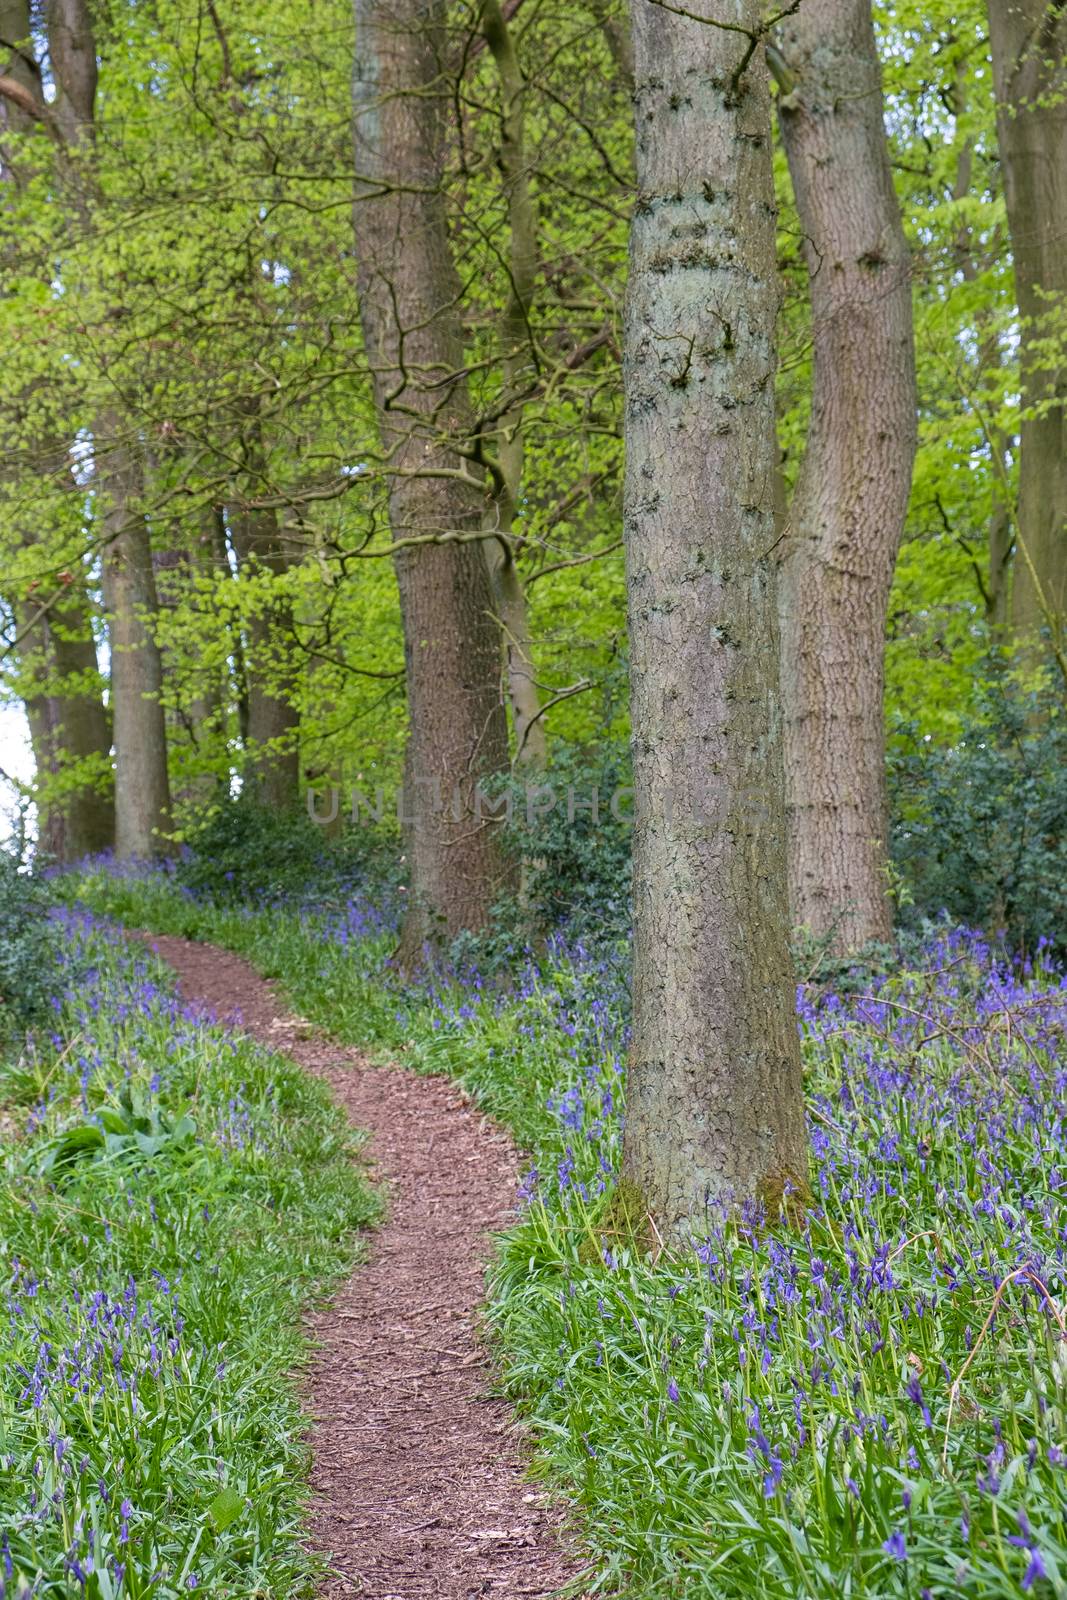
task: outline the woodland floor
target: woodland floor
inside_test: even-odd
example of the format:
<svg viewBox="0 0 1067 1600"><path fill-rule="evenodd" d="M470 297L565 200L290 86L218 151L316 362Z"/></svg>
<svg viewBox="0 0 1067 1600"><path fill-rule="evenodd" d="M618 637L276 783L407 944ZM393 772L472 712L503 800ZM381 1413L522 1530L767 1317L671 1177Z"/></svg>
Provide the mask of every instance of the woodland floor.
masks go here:
<svg viewBox="0 0 1067 1600"><path fill-rule="evenodd" d="M370 1239L370 1256L310 1324L316 1347L306 1384L313 1455L311 1537L332 1567L321 1593L330 1600L359 1595L371 1600L455 1600L547 1596L577 1581L581 1567L561 1536L561 1517L525 1477L521 1432L507 1403L491 1395L492 1369L477 1326L489 1234L513 1215L519 1158L510 1140L446 1079L372 1065L356 1051L336 1045L293 1014L248 963L227 951L172 936L145 939L176 972L182 996L325 1079L355 1125L370 1132L370 1175L386 1192L388 1215Z"/></svg>

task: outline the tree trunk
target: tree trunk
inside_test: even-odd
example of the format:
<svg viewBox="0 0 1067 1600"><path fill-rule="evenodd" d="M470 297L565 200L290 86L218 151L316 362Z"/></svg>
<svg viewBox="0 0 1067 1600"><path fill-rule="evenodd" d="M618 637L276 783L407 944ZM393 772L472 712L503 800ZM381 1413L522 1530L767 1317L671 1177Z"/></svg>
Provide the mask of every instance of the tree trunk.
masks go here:
<svg viewBox="0 0 1067 1600"><path fill-rule="evenodd" d="M71 862L114 847L114 806L110 757L111 735L100 691L100 677L85 595L72 592L33 624L22 644L23 665L36 654L40 689L27 704L39 786L38 850L56 861ZM28 622L40 609L31 602L19 609Z"/></svg>
<svg viewBox="0 0 1067 1600"><path fill-rule="evenodd" d="M498 621L502 634L505 671L517 764L535 767L545 764L547 743L533 661L533 646L526 595L518 565L517 515L525 457L523 389L536 371L530 325L537 270L537 236L536 215L529 186L525 145L525 85L506 20L497 0L486 0L482 12L483 30L499 75L502 106L498 162L507 201L509 289L500 324L503 386L516 399L500 420L498 436L499 479L490 505L489 524L499 536L485 545Z"/></svg>
<svg viewBox="0 0 1067 1600"><path fill-rule="evenodd" d="M255 603L247 624L244 655L248 708L246 744L251 760L247 775L248 791L266 807L281 811L295 806L299 795L299 709L295 703L296 675L292 654L295 642L293 615L289 598L273 584L264 604ZM236 508L231 511L230 524L233 547L243 573L254 576L257 569L279 579L287 572L289 563L273 508Z"/></svg>
<svg viewBox="0 0 1067 1600"><path fill-rule="evenodd" d="M136 447L125 436L120 416L104 410L96 420L94 497L104 536L101 555L103 595L109 633L112 731L115 755L115 850L120 859L145 858L165 852L170 805L160 651L152 629L158 606L153 569L150 534L144 511L144 478ZM65 176L70 185L67 202L85 227L91 226L97 178L91 161L98 62L92 19L86 0L50 0L46 15L50 62L55 86L54 116L67 146L87 159L84 166L74 163Z"/></svg>
<svg viewBox="0 0 1067 1600"><path fill-rule="evenodd" d="M592 0L591 9L602 31L613 59L615 67L627 89L632 92L634 85L634 53L631 32L630 8L627 0L622 0L622 4L615 4L613 0Z"/></svg>
<svg viewBox="0 0 1067 1600"><path fill-rule="evenodd" d="M987 523L986 573L984 579L977 561L973 564L989 627L1001 635L1009 620L1012 564L1014 549L1014 506L1005 463L1013 447L1011 440L996 421L988 425L988 446L992 455L990 514ZM980 336L975 364L976 373L981 374L990 369L999 370L1003 363L1000 332L991 306L975 312L975 327ZM957 268L966 282L975 283L979 274L974 229L965 221L957 232L954 255ZM957 158L952 200L960 202L971 196L974 180L974 140L965 139ZM950 105L955 118L961 119L966 109L967 63L962 59L957 64L956 79Z"/></svg>
<svg viewBox="0 0 1067 1600"><path fill-rule="evenodd" d="M471 418L458 307L460 289L450 251L443 187L444 120L450 103L443 0L355 0L356 52L353 85L357 193L354 214L364 343L373 376L393 539L426 541L394 552L404 633L410 731L404 766L409 908L397 958L408 967L419 960L426 943L482 927L505 878L495 824L477 812L477 781L507 768L506 722L500 691L499 638L482 535L486 496L479 471L460 451L470 449Z"/></svg>
<svg viewBox="0 0 1067 1600"><path fill-rule="evenodd" d="M515 541L492 539L486 546L495 613L503 638L504 664L514 743L516 765L536 768L544 765L547 755L547 739L532 655L533 645L526 594L517 563Z"/></svg>
<svg viewBox="0 0 1067 1600"><path fill-rule="evenodd" d="M634 772L634 1015L620 1203L678 1244L705 1232L718 1206L754 1197L776 1212L789 1186L807 1187L799 1049L788 938L786 862L773 546L775 325L777 302L769 98L762 50L747 53L746 37L642 3L634 13L637 198L632 223L624 351L627 456L625 498ZM734 0L717 14L744 30L760 26L758 0Z"/></svg>
<svg viewBox="0 0 1067 1600"><path fill-rule="evenodd" d="M1067 15L1062 4L1041 0L989 0L989 17L999 144L1019 310L1022 323L1023 418L1020 430L1019 494L1012 594L1012 624L1021 637L1047 626L1062 639L1067 606L1067 382L1064 349L1067 308L1067 246L1063 237L1067 205Z"/></svg>
<svg viewBox="0 0 1067 1600"><path fill-rule="evenodd" d="M214 663L212 650L206 648L197 655L194 644L195 659L189 659L189 649L161 650L163 682L168 684L171 702L165 713L173 807L184 825L185 813L200 814L229 790L228 759L224 766L220 759L225 741L224 667ZM200 583L212 577L218 557L220 509L211 504L201 510L187 547L180 545L154 554L153 563L160 614L177 613L185 606L199 614L204 634L219 627L210 599L206 601Z"/></svg>
<svg viewBox="0 0 1067 1600"><path fill-rule="evenodd" d="M890 589L909 498L918 427L909 257L892 180L883 121L880 73L869 0L808 0L780 27L771 57L780 85L779 113L809 268L814 344L812 415L805 454L780 549L779 597L792 919L843 953L891 935L892 921L886 876L886 811L883 691L886 619Z"/></svg>
<svg viewBox="0 0 1067 1600"><path fill-rule="evenodd" d="M46 607L42 592L12 606L21 635L20 662L27 715L37 771L38 852L55 860L70 861L113 847L114 811L111 791L110 732L104 707L87 598L81 585L72 581L67 593ZM24 90L31 103L43 104L40 72L33 50L28 0L0 0L0 39L10 53L3 65L3 75ZM5 126L24 133L32 124L32 116L5 98L2 111ZM41 453L41 471L61 470L63 451L52 461L47 450ZM27 181L27 171L3 172L4 180ZM30 382L25 392L27 410L39 382ZM26 417L19 418L25 444Z"/></svg>
<svg viewBox="0 0 1067 1600"><path fill-rule="evenodd" d="M170 813L165 717L162 701L162 661L153 626L158 607L149 531L142 508L143 490L140 468L129 446L119 436L115 417L102 419L110 441L97 440L96 475L106 542L102 554L102 582L111 653L111 704L115 755L116 853L120 859L145 858L165 853Z"/></svg>

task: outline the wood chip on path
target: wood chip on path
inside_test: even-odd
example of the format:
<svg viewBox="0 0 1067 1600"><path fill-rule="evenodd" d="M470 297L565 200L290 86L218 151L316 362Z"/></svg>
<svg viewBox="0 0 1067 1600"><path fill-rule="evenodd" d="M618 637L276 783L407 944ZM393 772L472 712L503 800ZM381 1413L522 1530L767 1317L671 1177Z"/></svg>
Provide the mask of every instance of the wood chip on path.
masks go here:
<svg viewBox="0 0 1067 1600"><path fill-rule="evenodd" d="M370 1132L371 1177L385 1188L388 1214L368 1240L371 1253L309 1324L317 1345L305 1390L313 1421L311 1538L332 1566L321 1592L325 1600L358 1595L366 1600L516 1600L577 1591L582 1568L561 1535L561 1515L524 1477L522 1442L509 1405L490 1394L492 1371L477 1328L488 1236L514 1214L519 1159L508 1136L472 1107L449 1080L369 1064L358 1052L331 1042L287 1010L270 985L242 958L221 949L175 937L140 935L176 972L183 999L294 1059L327 1082L355 1125Z"/></svg>

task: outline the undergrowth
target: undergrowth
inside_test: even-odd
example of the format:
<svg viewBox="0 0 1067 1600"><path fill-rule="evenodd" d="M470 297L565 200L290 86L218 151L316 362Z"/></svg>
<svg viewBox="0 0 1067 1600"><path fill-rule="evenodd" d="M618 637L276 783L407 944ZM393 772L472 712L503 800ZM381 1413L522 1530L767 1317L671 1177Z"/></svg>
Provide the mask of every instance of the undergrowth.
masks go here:
<svg viewBox="0 0 1067 1600"><path fill-rule="evenodd" d="M799 991L815 1200L799 1228L767 1228L756 1214L718 1225L691 1254L659 1255L614 1207L628 1006L621 957L553 946L539 962L519 963L507 987L469 971L438 974L413 991L381 978L386 939L359 905L326 917L210 911L159 880L121 881L98 874L81 891L117 916L232 944L283 981L297 1007L344 1039L387 1046L417 1068L452 1073L532 1151L517 1221L503 1239L490 1275L489 1305L506 1387L539 1438L537 1469L579 1504L602 1591L715 1600L876 1597L1067 1595L1067 1210L1067 1074L1063 1061L1067 983L1042 952L1015 967L976 935L942 931L903 969Z"/></svg>
<svg viewBox="0 0 1067 1600"><path fill-rule="evenodd" d="M354 1229L371 1221L377 1205L352 1161L355 1141L326 1091L290 1062L186 1016L155 964L83 911L70 910L57 927L66 969L53 974L53 1015L32 1044L0 1065L0 1246L6 1305L0 1316L0 1596L175 1597L197 1590L219 1597L310 1595L316 1566L302 1543L307 1447L292 1370L305 1355L300 1313L355 1257Z"/></svg>

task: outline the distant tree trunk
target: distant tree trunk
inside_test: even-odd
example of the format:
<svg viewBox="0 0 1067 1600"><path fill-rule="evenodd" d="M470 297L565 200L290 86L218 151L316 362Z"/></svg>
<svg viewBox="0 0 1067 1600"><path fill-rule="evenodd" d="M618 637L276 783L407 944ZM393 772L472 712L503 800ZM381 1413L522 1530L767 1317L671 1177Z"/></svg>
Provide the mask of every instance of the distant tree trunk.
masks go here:
<svg viewBox="0 0 1067 1600"><path fill-rule="evenodd" d="M781 91L778 106L809 269L814 342L812 413L807 445L781 545L779 591L792 918L843 953L891 935L892 919L885 872L887 832L883 706L885 637L888 600L909 498L918 427L909 256L888 160L878 59L869 0L805 0L778 30L771 57Z"/></svg>
<svg viewBox="0 0 1067 1600"><path fill-rule="evenodd" d="M1012 584L1012 624L1022 637L1046 626L1062 639L1067 607L1067 361L1067 239L1063 236L1067 214L1067 12L1060 0L989 0L989 17L999 145L1022 331L1023 406L1039 412L1021 420L1017 543ZM1050 341L1056 355L1042 355L1042 341Z"/></svg>
<svg viewBox="0 0 1067 1600"><path fill-rule="evenodd" d="M245 743L252 756L247 777L248 791L264 805L280 811L295 806L299 793L299 709L295 701L296 678L293 656L295 637L292 607L287 595L274 588L265 604L256 604L248 618L244 655L248 711ZM288 571L289 561L273 508L232 507L230 525L232 543L241 569L252 576L257 569L279 579Z"/></svg>
<svg viewBox="0 0 1067 1600"><path fill-rule="evenodd" d="M29 103L44 106L40 68L34 53L32 38L29 0L0 0L0 50L6 52L0 66L3 75L25 93ZM4 126L25 133L33 124L33 113L4 95L1 112ZM5 170L5 179L11 175Z"/></svg>
<svg viewBox="0 0 1067 1600"><path fill-rule="evenodd" d="M28 600L14 601L12 607L20 633L20 669L38 781L38 851L54 860L69 861L110 848L114 841L114 815L110 776L110 732L104 707L87 600L82 584L72 579L68 591L45 606L45 593L38 589ZM33 51L28 0L0 0L0 41L9 54L2 66L3 76L26 93L28 104L43 105L40 70ZM5 97L1 106L4 125L19 133L32 126L32 114ZM4 171L3 178L23 182L28 174ZM56 462L47 460L42 456L42 470L54 470ZM26 400L39 385L30 383Z"/></svg>
<svg viewBox="0 0 1067 1600"><path fill-rule="evenodd" d="M505 668L517 764L543 766L547 753L546 731L535 674L527 599L517 561L516 525L525 455L522 390L535 371L529 320L533 304L537 264L536 215L529 186L525 145L525 84L506 21L497 0L486 0L482 12L483 32L499 73L502 104L499 163L507 200L509 290L500 323L503 383L516 399L499 423L498 450L500 477L490 508L490 522L499 536L485 545L498 621L502 631Z"/></svg>
<svg viewBox="0 0 1067 1600"><path fill-rule="evenodd" d="M988 445L992 455L990 511L987 523L986 569L984 579L979 563L972 561L989 625L998 634L1009 622L1012 563L1014 548L1014 510L1005 463L1012 447L1011 441L996 421L989 428ZM979 373L1001 368L1003 361L1000 334L990 308L976 312L975 323L981 338L974 366ZM975 282L979 271L973 228L965 221L956 233L955 263L966 282ZM969 197L973 188L974 142L970 137L962 144L957 158L953 197L959 203ZM966 108L967 63L961 58L957 65L956 80L950 105L954 115L960 120Z"/></svg>
<svg viewBox="0 0 1067 1600"><path fill-rule="evenodd" d="M161 656L154 629L158 606L149 530L143 511L143 476L134 451L120 436L116 417L102 418L107 435L97 439L96 482L105 535L102 557L102 583L111 654L110 677L115 766L116 853L119 858L145 858L166 853L170 816L170 802Z"/></svg>
<svg viewBox="0 0 1067 1600"><path fill-rule="evenodd" d="M756 1197L775 1213L789 1185L805 1190L807 1165L788 918L774 555L776 268L769 98L762 49L746 63L746 37L642 2L634 10L637 199L633 213L624 348L627 452L625 494L635 803L634 856L634 1013L620 1202L677 1244L704 1233L716 1205ZM732 0L716 17L752 31L761 23L758 0Z"/></svg>
<svg viewBox="0 0 1067 1600"><path fill-rule="evenodd" d="M228 789L229 773L218 764L219 744L224 735L224 670L215 664L210 650L204 652L207 661L162 651L162 679L171 681L171 703L166 712L169 763L172 770L172 796L174 807L202 811ZM154 555L154 568L160 613L177 612L183 605L200 614L202 628L214 630L219 626L209 602L206 606L199 581L212 575L218 557L220 509L212 504L202 510L189 543ZM181 699L174 695L174 683L181 684Z"/></svg>
<svg viewBox="0 0 1067 1600"><path fill-rule="evenodd" d="M627 89L632 92L634 85L634 53L631 32L630 7L627 0L616 3L612 0L591 0L591 9L602 30L620 77Z"/></svg>
<svg viewBox="0 0 1067 1600"><path fill-rule="evenodd" d="M460 289L451 255L442 182L446 116L450 103L443 0L355 0L356 56L353 83L357 193L354 212L364 342L373 375L393 538L444 541L401 547L395 554L404 636L410 730L405 765L409 908L398 953L401 964L416 964L426 943L483 927L504 877L495 824L477 813L477 781L507 768L506 720L500 691L499 638L482 538L486 494L479 468L464 455L472 434L458 303Z"/></svg>
<svg viewBox="0 0 1067 1600"><path fill-rule="evenodd" d="M149 529L144 512L144 476L136 442L130 443L117 412L105 411L96 419L94 492L103 533L102 584L109 635L112 727L115 755L115 850L120 859L163 854L171 818L160 651L153 630L158 607ZM50 0L46 16L50 62L56 91L53 113L67 148L81 157L64 172L68 203L85 226L90 226L97 179L91 161L98 62L92 19L86 0Z"/></svg>
<svg viewBox="0 0 1067 1600"><path fill-rule="evenodd" d="M39 594L14 609L21 634L20 651L21 683L37 771L38 852L54 860L67 863L114 847L114 806L110 766L110 730L100 691L100 678L85 594L73 589L43 612Z"/></svg>

